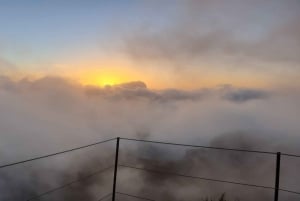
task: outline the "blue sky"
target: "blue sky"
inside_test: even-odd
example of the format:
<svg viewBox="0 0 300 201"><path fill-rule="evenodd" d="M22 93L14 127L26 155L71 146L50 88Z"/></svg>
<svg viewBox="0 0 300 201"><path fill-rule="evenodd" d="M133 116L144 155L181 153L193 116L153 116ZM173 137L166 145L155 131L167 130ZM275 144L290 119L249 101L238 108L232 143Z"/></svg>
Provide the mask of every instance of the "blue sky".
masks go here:
<svg viewBox="0 0 300 201"><path fill-rule="evenodd" d="M93 46L97 46L97 41L103 41L110 40L111 34L109 30L113 29L112 24L116 23L121 18L128 26L135 21L128 14L138 10L126 6L126 2L122 3L115 3L108 1L46 1L10 1L1 4L0 11L1 15L0 22L2 29L0 34L1 40L13 48L27 48L34 54L45 53L45 57L63 53L65 51L70 51L83 45ZM124 16L129 16L126 20Z"/></svg>
<svg viewBox="0 0 300 201"><path fill-rule="evenodd" d="M51 61L62 58L65 56L73 56L73 53L80 53L82 49L87 51L103 53L106 50L102 46L106 47L118 39L118 35L135 28L146 21L159 26L162 16L155 16L151 7L145 7L144 3L138 0L104 1L39 1L30 0L28 1L0 1L0 24L2 28L0 34L0 49L5 57L13 63L34 62L39 60L46 61ZM156 11L160 8L155 6L155 7Z"/></svg>

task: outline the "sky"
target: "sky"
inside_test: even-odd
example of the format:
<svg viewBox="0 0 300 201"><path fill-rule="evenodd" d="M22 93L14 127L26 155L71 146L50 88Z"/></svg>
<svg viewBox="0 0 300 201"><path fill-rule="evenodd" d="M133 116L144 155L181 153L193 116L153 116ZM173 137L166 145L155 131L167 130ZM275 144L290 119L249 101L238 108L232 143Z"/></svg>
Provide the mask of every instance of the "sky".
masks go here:
<svg viewBox="0 0 300 201"><path fill-rule="evenodd" d="M9 1L1 0L0 5L0 73L18 79L29 77L34 79L46 76L60 76L77 81L83 84L99 85L116 84L133 81L143 81L151 88L159 89L168 88L193 89L228 84L245 87L272 88L298 88L294 85L299 86L299 59L300 52L299 37L300 3L296 0L281 1L277 0L256 1L205 1L188 0L180 1L139 1L135 0L109 1L33 1Z"/></svg>
<svg viewBox="0 0 300 201"><path fill-rule="evenodd" d="M138 0L69 0L0 0L0 166L6 164L80 146L115 137L123 137L231 148L271 151L300 155L300 90L300 0L294 0ZM122 143L122 157L142 167L153 164L195 174L244 183L273 186L275 171L274 157L252 155L248 157L229 151L224 155L198 149L176 149L168 147L143 146ZM58 156L48 160L38 160L19 166L0 170L0 200L20 200L48 190L80 176L88 170L103 165L100 157L112 154L111 144L101 150L96 147L80 152ZM253 190L231 186L216 188L216 184L197 183L145 175L130 171L120 173L123 186L143 195L162 197L173 201L186 199L199 201L199 192L205 197L213 196L217 199L224 191L229 200L262 201L273 200L273 191ZM292 191L300 192L299 158L282 156L282 165L280 187ZM101 179L57 195L58 200L83 200L77 193L82 192L92 200L98 200L102 183ZM296 195L280 192L281 201L295 201L300 199ZM140 152L139 159L130 158ZM175 193L174 188L181 189Z"/></svg>

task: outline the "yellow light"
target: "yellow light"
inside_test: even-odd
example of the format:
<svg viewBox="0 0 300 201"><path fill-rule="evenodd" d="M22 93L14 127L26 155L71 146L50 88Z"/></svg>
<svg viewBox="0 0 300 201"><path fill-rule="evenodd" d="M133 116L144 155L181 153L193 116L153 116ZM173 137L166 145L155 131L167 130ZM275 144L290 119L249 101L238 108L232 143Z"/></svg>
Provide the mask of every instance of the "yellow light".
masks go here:
<svg viewBox="0 0 300 201"><path fill-rule="evenodd" d="M120 79L116 78L118 77L110 76L102 76L104 77L100 77L99 79L100 80L95 82L102 86L113 85L118 84L120 83Z"/></svg>
<svg viewBox="0 0 300 201"><path fill-rule="evenodd" d="M87 85L96 85L102 87L109 85L114 85L132 81L133 79L128 72L120 70L110 70L106 69L104 70L97 70L85 72L80 72L78 75L78 79L82 84Z"/></svg>

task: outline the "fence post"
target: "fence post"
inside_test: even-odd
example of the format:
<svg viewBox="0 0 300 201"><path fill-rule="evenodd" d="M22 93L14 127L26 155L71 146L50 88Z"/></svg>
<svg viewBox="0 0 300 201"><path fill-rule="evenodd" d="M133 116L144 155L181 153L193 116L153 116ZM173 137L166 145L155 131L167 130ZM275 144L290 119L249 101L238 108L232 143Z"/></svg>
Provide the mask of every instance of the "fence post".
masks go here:
<svg viewBox="0 0 300 201"><path fill-rule="evenodd" d="M281 156L281 152L277 152L276 157L277 155L276 160L276 173L275 184L275 188L274 201L278 201L279 188L280 172Z"/></svg>
<svg viewBox="0 0 300 201"><path fill-rule="evenodd" d="M120 137L117 137L116 147L115 158L114 176L113 183L112 201L115 201L116 189L117 176L118 164L119 149L119 145Z"/></svg>

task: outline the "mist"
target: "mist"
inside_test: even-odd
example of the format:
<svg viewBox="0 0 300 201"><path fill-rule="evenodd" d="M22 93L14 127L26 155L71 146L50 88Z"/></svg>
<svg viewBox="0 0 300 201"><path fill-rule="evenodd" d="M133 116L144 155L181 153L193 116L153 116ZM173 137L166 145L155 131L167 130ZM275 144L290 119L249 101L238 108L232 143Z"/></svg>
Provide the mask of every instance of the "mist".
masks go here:
<svg viewBox="0 0 300 201"><path fill-rule="evenodd" d="M73 201L98 200L112 191L112 182L116 137L140 139L228 148L278 152L300 155L300 75L299 71L300 53L300 0L243 0L183 0L145 1L141 0L129 4L124 1L69 1L39 1L9 1L1 3L0 34L0 166L110 139L105 143L66 153L7 167L0 169L0 201L23 201L47 192L40 200L52 201L67 200ZM273 200L273 190L211 181L187 178L141 170L143 168L213 179L273 187L275 171L275 154L260 154L166 145L121 139L117 185L117 191L141 196L159 201L210 201L218 200L223 195L227 201L264 201ZM282 154L280 188L300 193L299 159ZM280 201L299 201L299 195L280 191ZM130 200L125 195L117 194L118 200ZM114 85L98 86L94 83L118 83ZM70 182L65 188L49 191ZM119 80L128 80L132 82L123 83Z"/></svg>
<svg viewBox="0 0 300 201"><path fill-rule="evenodd" d="M176 89L154 90L147 88L146 84L140 81L104 87L90 86L84 86L76 82L59 77L46 77L36 80L23 79L15 82L8 77L0 77L0 119L1 137L0 146L1 164L12 162L59 151L119 136L143 139L216 146L220 147L249 149L253 150L276 151L299 154L299 138L300 126L298 122L300 113L298 105L300 96L297 92L283 93L279 90L271 90L244 88L239 88L229 85L223 85L195 90L180 90ZM227 174L229 180L235 179L253 183L262 182L267 185L273 185L273 158L262 159L258 156L245 157L238 153L219 153L200 150L185 150L175 149L177 153L167 148L154 146L122 143L123 162L133 162L144 167L151 167L156 163L156 168L168 170L170 163L176 170L209 176L225 178L223 174ZM113 143L103 148L100 147L79 153L80 157L72 154L53 159L26 165L21 167L23 171L16 167L2 171L1 178L2 185L7 185L9 180L18 191L22 189L20 195L25 191L27 196L35 195L43 189L47 189L61 182L61 178L69 178L80 175L80 172L88 173L100 167L106 168L108 164L113 165ZM192 192L190 199L198 199L199 192L194 190L199 184L191 183L187 184L180 180L172 178L159 179L158 184L165 185L165 190L158 192L153 189L157 184L154 175L126 172L120 175L120 185L133 181L129 175L139 175L138 180L143 184L139 188L133 185L131 190L142 193L157 192L157 196L168 197L174 201L177 194L171 190L175 185L183 186L188 192ZM238 187L220 187L218 191L214 192L212 183L208 184L202 183L201 197L218 197L224 192L229 194L237 191ZM287 171L283 179L288 187L297 190L298 186L294 171ZM92 188L101 185L100 180L95 180L84 187L84 196L90 196L91 200L98 198ZM269 198L273 194L260 192L248 197L258 200ZM56 199L75 200L68 194L61 194ZM248 165L254 166L255 173L247 173ZM286 170L294 170L295 166L291 165ZM270 172L265 179L261 178L266 172ZM245 191L239 190L240 195L246 195ZM111 162L102 164L101 159ZM46 177L41 172L49 172ZM106 184L112 181L106 178ZM8 192L8 188L1 188Z"/></svg>
<svg viewBox="0 0 300 201"><path fill-rule="evenodd" d="M162 69L168 73L168 77L173 78L174 82L184 80L185 76L198 80L202 79L209 83L214 81L209 78L218 76L214 84L221 82L235 83L244 86L270 86L274 87L282 86L290 88L299 88L299 76L300 32L298 24L300 19L299 10L299 1L290 0L286 1L242 1L230 0L225 2L220 0L204 1L186 0L184 1L176 1L176 4L155 1L145 4L158 14L160 23L142 22L136 27L127 31L118 38L120 51L139 67L136 69ZM190 83L188 79L185 83Z"/></svg>
<svg viewBox="0 0 300 201"><path fill-rule="evenodd" d="M260 62L264 62L269 65L265 66L265 70L269 69L269 73L276 67L271 64L285 64L284 69L288 66L297 67L299 60L299 29L298 22L300 17L299 12L299 2L292 0L286 2L278 1L241 1L231 0L226 2L217 0L209 1L201 1L188 0L177 2L175 8L166 3L166 5L156 1L148 4L154 8L162 7L169 8L168 12L157 9L163 17L165 25L154 30L155 24L141 24L141 29L134 29L129 31L128 35L124 39L124 52L131 56L136 60L141 61L146 60L147 62L166 61L170 62L172 67L180 65L183 69L186 64L196 60L198 64L203 60L210 62L213 58L217 58L223 62L238 63L240 68L247 68L246 64L251 64L255 66ZM275 22L277 23L271 23L271 19L277 19L278 15L283 17ZM257 35L256 31L260 31L262 35ZM231 68L224 65L220 68ZM168 18L165 16L172 16Z"/></svg>

